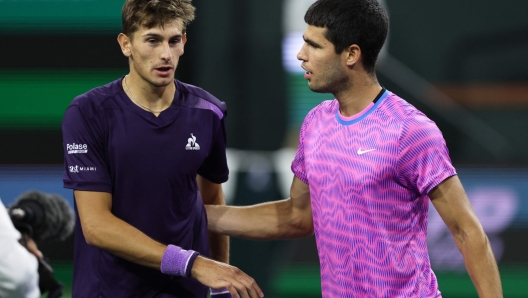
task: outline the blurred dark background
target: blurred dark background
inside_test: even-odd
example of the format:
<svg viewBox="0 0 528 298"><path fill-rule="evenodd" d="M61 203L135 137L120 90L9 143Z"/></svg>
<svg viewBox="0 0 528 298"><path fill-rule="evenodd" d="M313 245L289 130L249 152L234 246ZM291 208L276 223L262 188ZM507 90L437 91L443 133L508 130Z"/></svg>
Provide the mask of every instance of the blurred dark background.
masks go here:
<svg viewBox="0 0 528 298"><path fill-rule="evenodd" d="M528 259L524 253L528 248L528 44L528 2L524 0L407 1L385 0L390 17L390 35L377 67L380 83L416 106L437 123L444 135L452 158L480 219L491 239L501 270L506 297L527 297L528 291L520 282L528 280ZM198 18L188 27L188 41L177 71L177 79L202 87L228 104L227 128L231 176L224 188L230 204L243 205L285 198L292 175L288 169L298 141L299 128L306 113L324 99L332 99L331 94L314 94L308 89L295 55L302 43L303 15L312 0L228 0L216 1L194 0ZM73 205L72 192L62 188L63 149L60 127L64 111L74 96L125 75L128 71L127 61L122 55L116 40L120 27L121 0L64 1L2 0L0 6L0 195L6 206L25 190L34 189L61 194ZM261 242L232 239L231 262L256 278L271 297L320 297L318 262L314 238L300 240ZM433 266L438 276L441 290L446 297L477 297L445 227L432 209L430 220L430 249ZM56 269L56 275L67 285L71 281L72 241L38 243Z"/></svg>

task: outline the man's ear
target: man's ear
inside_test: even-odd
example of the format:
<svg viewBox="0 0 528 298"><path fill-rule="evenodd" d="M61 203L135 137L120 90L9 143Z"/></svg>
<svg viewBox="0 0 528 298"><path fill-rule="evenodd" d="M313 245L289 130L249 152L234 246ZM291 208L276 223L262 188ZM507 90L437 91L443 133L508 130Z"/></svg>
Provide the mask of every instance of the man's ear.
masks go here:
<svg viewBox="0 0 528 298"><path fill-rule="evenodd" d="M344 51L345 55L346 65L349 66L353 66L359 62L361 58L361 49L358 45L354 44L350 46Z"/></svg>
<svg viewBox="0 0 528 298"><path fill-rule="evenodd" d="M131 48L131 42L129 37L123 33L120 33L117 38L117 40L121 48L122 52L126 57L130 57L131 55L131 51L130 46Z"/></svg>
<svg viewBox="0 0 528 298"><path fill-rule="evenodd" d="M179 55L183 55L184 53L184 47L187 41L187 35L185 32L182 37L182 41L181 39L182 45L183 45L181 49L181 54Z"/></svg>

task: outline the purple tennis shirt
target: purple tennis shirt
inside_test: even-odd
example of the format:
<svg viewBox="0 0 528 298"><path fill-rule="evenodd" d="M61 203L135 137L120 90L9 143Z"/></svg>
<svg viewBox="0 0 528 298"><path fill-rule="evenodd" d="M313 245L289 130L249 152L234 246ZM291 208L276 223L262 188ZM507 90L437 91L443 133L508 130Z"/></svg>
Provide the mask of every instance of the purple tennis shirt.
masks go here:
<svg viewBox="0 0 528 298"><path fill-rule="evenodd" d="M426 242L427 223L429 202L428 193L445 179L456 174L450 160L443 136L435 124L413 106L389 91L384 91L376 101L355 117L342 117L337 100L325 101L312 110L307 116L301 128L299 147L291 169L297 177L309 185L310 191L315 233L321 268L322 297L441 297L436 278L431 269Z"/></svg>
<svg viewBox="0 0 528 298"><path fill-rule="evenodd" d="M226 112L225 104L200 88L175 80L176 91L173 103L157 117L134 104L122 90L122 78L76 97L66 111L62 125L65 161L64 187L78 190L107 192L112 194L112 213L157 241L197 251L204 255L209 255L205 209L195 179L198 174L215 183L227 182L226 141L224 119ZM73 297L206 297L208 290L194 279L163 274L159 271L127 261L101 249L86 244L75 207L76 215L73 287Z"/></svg>

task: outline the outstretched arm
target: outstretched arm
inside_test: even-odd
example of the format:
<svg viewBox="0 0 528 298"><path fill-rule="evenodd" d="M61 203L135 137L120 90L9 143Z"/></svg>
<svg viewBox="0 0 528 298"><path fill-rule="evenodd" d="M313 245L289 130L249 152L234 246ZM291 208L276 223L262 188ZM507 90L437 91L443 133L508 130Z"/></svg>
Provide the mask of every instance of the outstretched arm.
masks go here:
<svg viewBox="0 0 528 298"><path fill-rule="evenodd" d="M311 204L310 199L309 186L296 177L294 177L290 192L290 197L284 200L264 203L255 205L242 207L224 206L206 206L208 216L209 230L227 235L257 240L266 240L295 238L308 236L313 234L313 222Z"/></svg>
<svg viewBox="0 0 528 298"><path fill-rule="evenodd" d="M110 252L126 260L151 268L160 269L162 259L167 248L166 244L159 243L131 225L115 216L111 213L112 197L110 193L102 192L84 191L74 190L75 198L83 233L87 243ZM191 276L206 286L214 288L227 288L234 297L239 297L238 291L242 297L259 297L260 290L253 280L238 268L199 256L191 269Z"/></svg>
<svg viewBox="0 0 528 298"><path fill-rule="evenodd" d="M454 238L456 244L463 255L465 266L480 297L502 297L502 288L498 268L488 239L483 229L472 208L460 181L457 175L446 179L429 193L432 202L441 217L446 224Z"/></svg>
<svg viewBox="0 0 528 298"><path fill-rule="evenodd" d="M204 204L209 205L225 205L225 199L221 184L214 183L199 175L197 177L197 181ZM209 246L212 259L224 263L229 264L229 238L228 236L212 232L209 232ZM231 297L231 295L226 295L227 289L211 289L211 297Z"/></svg>
<svg viewBox="0 0 528 298"><path fill-rule="evenodd" d="M197 181L203 201L205 205L214 205L225 206L225 199L222 188L221 184L217 184L210 181L199 175L197 177ZM209 232L209 238L211 257L213 259L225 263L229 263L229 236L219 234L214 232Z"/></svg>

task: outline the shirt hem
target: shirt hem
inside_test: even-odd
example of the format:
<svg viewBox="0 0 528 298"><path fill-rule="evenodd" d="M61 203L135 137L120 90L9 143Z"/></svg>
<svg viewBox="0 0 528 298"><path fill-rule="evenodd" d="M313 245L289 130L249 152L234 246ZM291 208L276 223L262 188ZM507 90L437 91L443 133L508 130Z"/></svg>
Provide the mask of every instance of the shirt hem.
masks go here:
<svg viewBox="0 0 528 298"><path fill-rule="evenodd" d="M428 195L431 190L443 182L447 179L458 174L457 173L455 170L450 170L450 171L445 174L446 175L441 176L442 178L436 180L429 184L427 188L424 189L423 193L426 195Z"/></svg>
<svg viewBox="0 0 528 298"><path fill-rule="evenodd" d="M76 190L93 191L106 192L111 193L112 188L111 185L99 183L97 182L86 182L70 181L66 181L65 179L64 184L64 188L66 188Z"/></svg>

